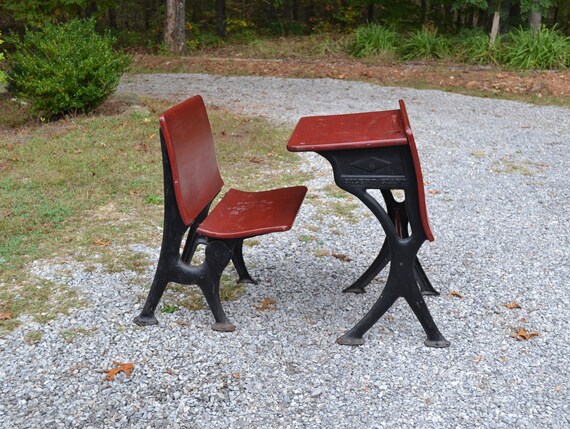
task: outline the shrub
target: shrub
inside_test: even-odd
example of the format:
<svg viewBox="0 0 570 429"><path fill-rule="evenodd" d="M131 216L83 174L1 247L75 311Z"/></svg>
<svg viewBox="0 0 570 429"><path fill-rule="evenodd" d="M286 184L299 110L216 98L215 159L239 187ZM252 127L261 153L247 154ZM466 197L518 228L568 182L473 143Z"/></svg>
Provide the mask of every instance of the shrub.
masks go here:
<svg viewBox="0 0 570 429"><path fill-rule="evenodd" d="M456 54L459 60L467 63L484 64L493 64L497 65L499 62L500 50L502 43L502 37L498 36L493 44L490 44L490 35L479 31L468 30L470 31L462 31L459 38L456 51Z"/></svg>
<svg viewBox="0 0 570 429"><path fill-rule="evenodd" d="M43 28L33 31L27 31L22 40L14 39L15 51L9 58L10 68L7 73L8 81L8 88L13 94L29 103L33 113L51 119L70 113L82 113L90 111L102 103L115 91L121 76L126 70L130 62L130 57L113 51L112 46L114 39L108 34L102 36L95 32L95 22L75 19L63 25L46 24Z"/></svg>
<svg viewBox="0 0 570 429"><path fill-rule="evenodd" d="M394 56L396 49L396 43L398 39L398 35L394 28L381 26L376 24L370 24L370 25L359 27L355 32L354 41L350 49L351 54L358 57L368 57L378 55L385 55Z"/></svg>
<svg viewBox="0 0 570 429"><path fill-rule="evenodd" d="M451 49L450 42L445 38L437 34L437 30L425 28L411 34L402 44L400 50L400 54L403 60L418 59L439 59L447 57L450 55Z"/></svg>
<svg viewBox="0 0 570 429"><path fill-rule="evenodd" d="M570 37L565 36L555 28L549 29L543 26L540 31L533 34L532 30L525 30L521 28L511 31L508 35L504 54L501 59L506 66L518 69L528 70L529 69L557 69L570 67Z"/></svg>

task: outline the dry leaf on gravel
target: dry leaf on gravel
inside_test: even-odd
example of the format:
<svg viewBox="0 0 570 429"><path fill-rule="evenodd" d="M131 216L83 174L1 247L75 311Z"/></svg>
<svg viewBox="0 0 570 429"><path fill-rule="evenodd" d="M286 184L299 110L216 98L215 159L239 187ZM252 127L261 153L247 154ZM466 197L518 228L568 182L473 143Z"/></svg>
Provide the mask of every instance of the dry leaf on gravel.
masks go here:
<svg viewBox="0 0 570 429"><path fill-rule="evenodd" d="M520 309L521 307L520 305L514 302L510 303L507 303L502 306L506 307L508 309Z"/></svg>
<svg viewBox="0 0 570 429"><path fill-rule="evenodd" d="M454 297L463 298L463 295L457 291L453 290L452 291L448 293L449 298L450 297Z"/></svg>
<svg viewBox="0 0 570 429"><path fill-rule="evenodd" d="M351 258L346 255L333 252L332 255L334 257L341 260L341 261L346 262L351 262L352 260Z"/></svg>
<svg viewBox="0 0 570 429"><path fill-rule="evenodd" d="M104 379L105 380L114 380L115 377L118 373L123 372L128 376L131 376L131 374L134 368L134 364L132 363L122 363L117 361L113 361L112 364L117 366L118 367L114 368L104 371L108 373L107 374Z"/></svg>
<svg viewBox="0 0 570 429"><path fill-rule="evenodd" d="M110 241L108 241L96 239L96 240L93 241L93 244L98 245L104 247L106 247L112 244L112 242Z"/></svg>
<svg viewBox="0 0 570 429"><path fill-rule="evenodd" d="M264 298L259 306L253 306L256 308L260 311L271 310L276 310L276 307L273 305L276 304L276 300L272 298Z"/></svg>
<svg viewBox="0 0 570 429"><path fill-rule="evenodd" d="M511 334L511 337L515 338L519 341L529 340L530 338L534 337L539 336L539 332L526 332L525 328L521 328L515 333Z"/></svg>

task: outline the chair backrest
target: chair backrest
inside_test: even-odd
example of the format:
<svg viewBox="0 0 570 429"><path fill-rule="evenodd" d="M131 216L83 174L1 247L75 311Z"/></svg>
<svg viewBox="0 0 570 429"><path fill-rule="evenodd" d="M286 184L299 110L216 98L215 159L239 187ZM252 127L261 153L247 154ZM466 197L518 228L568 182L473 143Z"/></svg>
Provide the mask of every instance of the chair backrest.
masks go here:
<svg viewBox="0 0 570 429"><path fill-rule="evenodd" d="M434 241L434 237L429 225L429 221L425 199L425 195L422 171L415 141L411 128L405 105L403 100L399 100L399 104L404 127L410 149L415 171L420 213L422 226L427 239L430 241Z"/></svg>
<svg viewBox="0 0 570 429"><path fill-rule="evenodd" d="M219 192L223 186L223 181L220 174L216 159L212 133L203 99L199 96L194 96L176 105L164 112L160 118L160 127L170 162L177 205L181 218L186 225L190 225L198 215L211 201Z"/></svg>

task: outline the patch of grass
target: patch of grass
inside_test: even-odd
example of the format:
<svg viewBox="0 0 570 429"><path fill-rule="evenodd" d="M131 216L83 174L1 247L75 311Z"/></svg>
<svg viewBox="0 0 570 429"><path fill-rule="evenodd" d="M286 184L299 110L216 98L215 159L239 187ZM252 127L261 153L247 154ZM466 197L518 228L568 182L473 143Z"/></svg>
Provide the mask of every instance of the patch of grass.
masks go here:
<svg viewBox="0 0 570 429"><path fill-rule="evenodd" d="M330 185L326 185L323 189L327 195L334 198L343 199L347 198L349 194L345 191L341 189L337 186L333 184L328 184Z"/></svg>
<svg viewBox="0 0 570 429"><path fill-rule="evenodd" d="M0 116L0 128L16 128L25 124L31 120L31 118L28 113L28 107L20 102L12 98L12 96L7 92L3 91L0 84L0 110L2 114Z"/></svg>
<svg viewBox="0 0 570 429"><path fill-rule="evenodd" d="M315 256L318 257L323 257L330 256L330 252L327 250L322 248L318 248L315 252Z"/></svg>
<svg viewBox="0 0 570 429"><path fill-rule="evenodd" d="M494 162L492 167L492 171L496 173L503 174L520 174L526 176L532 176L538 173L542 173L547 166L547 164L528 161L517 160L502 158L499 160Z"/></svg>
<svg viewBox="0 0 570 429"><path fill-rule="evenodd" d="M220 297L222 301L233 301L238 299L245 293L246 289L246 284L240 283L236 283L236 279L226 274L223 274L221 279L220 286Z"/></svg>
<svg viewBox="0 0 570 429"><path fill-rule="evenodd" d="M319 33L307 36L271 37L262 37L258 36L247 43L229 43L219 44L211 49L203 49L199 52L202 55L216 57L238 57L264 59L288 59L307 60L324 59L328 58L332 55L349 57L345 53L347 44L349 43L350 37L346 35L334 33Z"/></svg>
<svg viewBox="0 0 570 429"><path fill-rule="evenodd" d="M11 318L6 320L0 320L0 335L20 325L20 316L27 315L37 322L45 323L53 319L59 314L67 314L71 308L80 306L85 304L78 292L64 285L57 284L51 281L30 276L26 273L10 270L2 273L2 278L11 273L11 278L5 278L0 285L0 303L3 303L3 312L11 313Z"/></svg>
<svg viewBox="0 0 570 429"><path fill-rule="evenodd" d="M300 241L304 243L308 243L316 240L317 239L315 236L307 234L303 234L298 237Z"/></svg>
<svg viewBox="0 0 570 429"><path fill-rule="evenodd" d="M37 320L47 320L81 302L73 290L29 276L26 266L29 262L46 257L60 257L100 264L109 271L131 270L142 274L148 267L148 256L129 250L129 244L140 243L158 246L161 238L162 208L158 196L162 195L162 165L158 132L158 116L173 104L154 100L142 100L143 110L111 116L79 116L43 125L29 122L16 133L0 128L0 296L0 303L9 303L6 311L14 314L12 319L0 321L0 329L9 330L18 325L18 315L29 314ZM297 173L300 158L284 149L291 129L272 127L268 122L210 109L210 117L215 134L218 161L227 186L248 190L266 189L304 182L308 176ZM7 105L0 101L0 118ZM238 289L226 292L228 296L239 294Z"/></svg>
<svg viewBox="0 0 570 429"><path fill-rule="evenodd" d="M84 336L92 334L95 331L93 330L82 328L72 328L74 329L64 330L66 331L61 331L60 334L67 343L72 343L80 336Z"/></svg>
<svg viewBox="0 0 570 429"><path fill-rule="evenodd" d="M179 310L179 307L178 307L174 305L163 305L160 310L161 313L170 314L174 313Z"/></svg>
<svg viewBox="0 0 570 429"><path fill-rule="evenodd" d="M483 159L483 158L487 157L487 153L485 151L479 150L477 151L472 151L471 154L474 157L478 159Z"/></svg>
<svg viewBox="0 0 570 429"><path fill-rule="evenodd" d="M359 221L358 217L354 214L354 210L358 208L358 204L354 203L346 202L332 202L331 209L333 213L347 221L347 222L355 224Z"/></svg>
<svg viewBox="0 0 570 429"><path fill-rule="evenodd" d="M24 338L25 342L31 345L39 343L43 337L43 334L38 330L32 330L34 331L29 331L25 333Z"/></svg>
<svg viewBox="0 0 570 429"><path fill-rule="evenodd" d="M203 296L199 290L193 289L186 297L178 301L179 305L191 311L201 310L205 308L204 300Z"/></svg>
<svg viewBox="0 0 570 429"><path fill-rule="evenodd" d="M248 247L253 247L258 245L262 242L258 239L248 239L244 241L243 244L244 245Z"/></svg>
<svg viewBox="0 0 570 429"><path fill-rule="evenodd" d="M273 126L263 119L245 117L211 110L211 118L214 137L216 144L216 153L222 175L226 183L227 188L232 187L244 190L260 190L303 183L311 176L307 173L301 173L299 167L301 159L298 155L289 152L284 148L293 129ZM236 156L239 152L239 162Z"/></svg>

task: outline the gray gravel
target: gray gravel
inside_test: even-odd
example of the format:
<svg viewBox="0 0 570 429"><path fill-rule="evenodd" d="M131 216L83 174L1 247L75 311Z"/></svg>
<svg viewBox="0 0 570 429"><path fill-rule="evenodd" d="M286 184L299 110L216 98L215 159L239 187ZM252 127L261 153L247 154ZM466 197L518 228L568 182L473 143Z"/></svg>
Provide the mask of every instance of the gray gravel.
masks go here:
<svg viewBox="0 0 570 429"><path fill-rule="evenodd" d="M160 97L175 101L200 92L209 105L218 105L241 113L262 116L291 128L302 115L339 113L397 108L397 99L405 98L421 156L427 191L428 208L436 240L420 250L424 268L442 296L426 298L433 316L452 346L447 349L424 348L422 329L405 303L400 301L366 336L366 345L354 348L334 344L335 338L355 323L376 299L386 278L382 273L364 295L344 295L339 291L357 277L373 258L384 236L363 207L356 210L362 221L354 224L332 216L317 222L314 216L332 201L323 188L332 182L330 167L316 155L302 154L303 166L316 177L308 185L322 206L305 203L293 231L261 237L259 245L246 249L246 258L260 284L249 288L238 301L226 303L226 311L239 330L226 335L210 331L210 311L159 313L160 326L141 328L130 322L139 310L153 275L151 267L142 280L132 272L108 273L100 269L93 271L76 262L38 261L29 268L35 274L80 290L89 304L42 326L26 320L18 330L0 339L0 427L5 428L381 428L465 428L570 428L569 334L570 330L570 182L569 178L570 110L429 91L385 87L326 79L311 80L195 75L136 75L125 79L118 91ZM132 377L119 374L114 381L104 381L102 370L111 368L111 361L134 362ZM520 343L510 336L521 326L540 335ZM266 297L276 299L275 310L262 312L255 308ZM145 252L156 263L159 241L152 249L133 244L133 250ZM35 329L44 335L38 343L30 346L23 337ZM348 255L351 263L329 256L316 257L320 250ZM82 329L72 343L65 342L64 333ZM523 308L509 311L503 304L515 301ZM319 239L307 243L298 238L307 233ZM452 291L460 292L462 298L447 295Z"/></svg>

